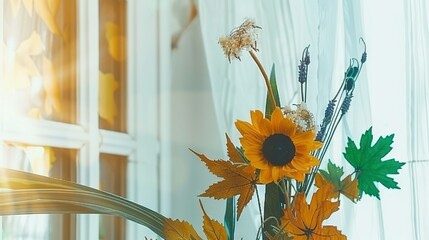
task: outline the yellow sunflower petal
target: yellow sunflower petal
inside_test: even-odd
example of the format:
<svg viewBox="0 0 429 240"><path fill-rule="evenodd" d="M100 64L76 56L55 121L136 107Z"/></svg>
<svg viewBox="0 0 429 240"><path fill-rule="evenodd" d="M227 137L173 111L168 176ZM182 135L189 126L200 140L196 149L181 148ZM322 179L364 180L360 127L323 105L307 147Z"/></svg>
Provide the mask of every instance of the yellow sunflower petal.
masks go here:
<svg viewBox="0 0 429 240"><path fill-rule="evenodd" d="M249 135L257 139L262 141L263 139L261 135L252 125L247 122L242 121L238 120L235 124L240 133L244 136L245 135Z"/></svg>
<svg viewBox="0 0 429 240"><path fill-rule="evenodd" d="M278 180L280 180L283 176L284 178L284 172L283 174L282 168L278 167L272 167L272 177L274 182L278 182Z"/></svg>
<svg viewBox="0 0 429 240"><path fill-rule="evenodd" d="M255 127L259 128L259 125L263 118L263 115L261 111L257 110L255 111L251 111L251 121L252 125L257 126Z"/></svg>
<svg viewBox="0 0 429 240"><path fill-rule="evenodd" d="M267 137L273 134L273 131L272 126L270 121L266 119L264 119L260 122L259 129L260 133L265 137Z"/></svg>
<svg viewBox="0 0 429 240"><path fill-rule="evenodd" d="M277 107L276 107L271 116L271 120L274 132L281 132L281 122L284 117L282 111Z"/></svg>
<svg viewBox="0 0 429 240"><path fill-rule="evenodd" d="M300 171L307 172L309 170L309 166L308 165L303 159L295 157L293 161L291 162L291 166L292 164L294 168Z"/></svg>
<svg viewBox="0 0 429 240"><path fill-rule="evenodd" d="M296 151L297 152L301 153L305 153L307 154L312 151L319 149L323 144L321 142L310 140L312 141L297 141L296 137L295 139L294 137L293 141L295 145Z"/></svg>
<svg viewBox="0 0 429 240"><path fill-rule="evenodd" d="M270 166L266 161L262 159L261 161L255 161L251 163L252 166L258 169L269 169L270 167Z"/></svg>
<svg viewBox="0 0 429 240"><path fill-rule="evenodd" d="M319 161L316 157L309 155L307 157L308 161L308 165L311 166L315 166L320 163L319 162Z"/></svg>
<svg viewBox="0 0 429 240"><path fill-rule="evenodd" d="M265 169L267 170L262 170L260 171L259 180L261 183L265 184L273 182L272 174L271 169Z"/></svg>
<svg viewBox="0 0 429 240"><path fill-rule="evenodd" d="M282 133L289 136L294 136L296 132L296 126L293 122L286 118L285 118L281 120L280 125L280 129L281 133Z"/></svg>
<svg viewBox="0 0 429 240"><path fill-rule="evenodd" d="M285 175L296 180L300 182L302 182L304 179L305 175L304 173L295 171L296 172L289 172Z"/></svg>

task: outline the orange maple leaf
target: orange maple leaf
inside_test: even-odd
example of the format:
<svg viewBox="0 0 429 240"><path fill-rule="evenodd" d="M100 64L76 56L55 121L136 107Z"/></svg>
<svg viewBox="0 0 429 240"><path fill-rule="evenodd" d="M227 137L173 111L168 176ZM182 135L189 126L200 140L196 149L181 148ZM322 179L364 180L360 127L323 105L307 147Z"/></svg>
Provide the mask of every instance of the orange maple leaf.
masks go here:
<svg viewBox="0 0 429 240"><path fill-rule="evenodd" d="M292 208L285 208L283 217L281 219L281 225L285 232L292 234L294 240L306 240L310 239L317 240L324 240L328 239L335 240L345 240L346 236L341 233L335 226L322 226L323 221L331 216L331 214L339 209L339 201L333 202L327 200L332 193L333 189L333 185L327 184L318 189L313 195L310 204L307 204L304 193L298 193L295 197L294 203Z"/></svg>
<svg viewBox="0 0 429 240"><path fill-rule="evenodd" d="M183 240L203 240L196 232L192 225L186 221L174 220L167 218L164 224L163 231L165 235L165 239L170 240L182 239ZM214 240L226 240L228 239L227 235L226 230L222 224L217 221L210 218L207 214L202 204L201 200L198 201L203 212L203 230L205 235L207 239Z"/></svg>
<svg viewBox="0 0 429 240"><path fill-rule="evenodd" d="M232 142L227 134L226 133L227 147L227 153L230 161L234 162L235 163L244 163L243 157L242 157L237 149Z"/></svg>
<svg viewBox="0 0 429 240"><path fill-rule="evenodd" d="M195 154L202 160L213 174L224 179L211 185L204 193L198 196L205 197L212 197L216 199L226 199L236 195L240 195L237 204L237 219L239 219L243 209L251 199L256 187L256 176L255 171L249 171L248 166L235 164L231 161L213 160L208 159L205 155L197 153L191 150Z"/></svg>
<svg viewBox="0 0 429 240"><path fill-rule="evenodd" d="M214 240L226 240L228 239L226 231L223 225L221 224L217 221L210 218L205 211L202 204L200 199L199 203L203 212L203 230L207 238L207 239Z"/></svg>
<svg viewBox="0 0 429 240"><path fill-rule="evenodd" d="M315 178L315 185L319 188L320 188L325 185L328 184L332 185L334 187L331 196L330 194L330 198L339 198L339 194L341 193L352 201L355 202L359 197L358 180L357 179L351 180L351 174L347 176L342 180L340 181L338 186L324 179L322 175L318 173Z"/></svg>
<svg viewBox="0 0 429 240"><path fill-rule="evenodd" d="M202 239L196 232L192 225L185 221L166 219L164 226L163 231L165 235L165 239L169 240L170 239L174 240L178 239L187 240L202 240Z"/></svg>

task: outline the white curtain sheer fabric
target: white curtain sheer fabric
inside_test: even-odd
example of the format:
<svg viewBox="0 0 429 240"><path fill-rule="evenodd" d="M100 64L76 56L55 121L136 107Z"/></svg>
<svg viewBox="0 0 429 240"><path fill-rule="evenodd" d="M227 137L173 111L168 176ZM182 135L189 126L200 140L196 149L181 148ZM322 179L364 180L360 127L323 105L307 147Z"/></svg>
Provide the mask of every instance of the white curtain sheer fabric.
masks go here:
<svg viewBox="0 0 429 240"><path fill-rule="evenodd" d="M428 24L428 4L423 0L407 0L400 2L363 0L359 1L297 1L220 0L216 1L199 1L199 18L208 71L219 132L219 138L222 142L226 131L238 144L238 133L233 123L238 119L249 120L249 110L264 109L266 90L260 73L249 56L243 55L241 62L235 60L229 64L217 42L219 37L227 35L232 28L242 23L245 18L253 18L261 28L258 46L260 50L257 54L267 71L271 71L271 64L275 63L281 102L285 105L298 102L297 66L303 49L310 44L311 63L309 70L309 93L308 105L315 115L317 122L321 121L328 100L332 98L352 57L360 58L364 47L358 38L363 37L368 45L368 61L357 83L351 108L336 136L331 152L326 156L341 165L348 166L341 154L348 136L357 141L369 126L374 126L375 138L395 133L394 150L387 156L407 163L396 177L402 190L381 190L381 201L366 196L356 205L342 198L340 209L328 222L338 226L350 239L429 239L429 233L426 227L429 222L429 209L425 201L429 193L425 172L429 170L429 124L429 109L427 95L429 89L427 65L429 54L427 45L429 41Z"/></svg>
<svg viewBox="0 0 429 240"><path fill-rule="evenodd" d="M408 141L409 162L411 187L412 213L412 229L414 239L429 239L429 231L428 227L429 219L429 208L427 201L429 194L428 178L427 174L429 171L429 101L428 97L429 89L429 74L428 70L429 62L429 3L424 0L412 1L414 0L408 0L404 3L406 22L405 31L406 55L407 103L409 107L406 112L409 136Z"/></svg>

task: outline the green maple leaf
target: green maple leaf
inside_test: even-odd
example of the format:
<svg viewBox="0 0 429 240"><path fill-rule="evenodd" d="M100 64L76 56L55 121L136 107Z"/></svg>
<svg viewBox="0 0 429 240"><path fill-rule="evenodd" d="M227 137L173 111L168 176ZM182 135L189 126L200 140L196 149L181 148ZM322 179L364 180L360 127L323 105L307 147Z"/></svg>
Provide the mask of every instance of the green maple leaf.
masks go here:
<svg viewBox="0 0 429 240"><path fill-rule="evenodd" d="M349 138L348 139L346 150L343 154L346 159L355 169L356 176L358 179L358 187L360 191L360 196L365 193L371 196L374 196L380 199L379 190L375 184L375 182L379 182L387 188L392 189L400 189L397 182L393 178L386 176L389 174L399 174L398 170L406 163L396 161L393 159L382 161L382 158L386 156L392 149L391 145L393 141L394 134L379 138L373 146L371 146L373 140L372 127L362 135L360 142L360 148L358 149L355 143Z"/></svg>
<svg viewBox="0 0 429 240"><path fill-rule="evenodd" d="M337 166L329 160L328 164L327 165L327 169L328 171L323 170L319 170L320 174L324 177L323 178L329 182L330 182L338 189L342 188L341 187L341 178L344 173L342 166L341 168Z"/></svg>

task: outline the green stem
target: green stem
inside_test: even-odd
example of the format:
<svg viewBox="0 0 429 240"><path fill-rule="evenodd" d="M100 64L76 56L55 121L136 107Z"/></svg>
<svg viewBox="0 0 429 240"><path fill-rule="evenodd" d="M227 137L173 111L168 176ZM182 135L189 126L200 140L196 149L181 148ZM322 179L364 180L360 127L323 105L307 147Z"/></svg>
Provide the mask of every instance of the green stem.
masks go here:
<svg viewBox="0 0 429 240"><path fill-rule="evenodd" d="M268 92L269 97L272 104L272 110L274 110L276 106L276 102L274 96L271 86L270 81L261 63L252 49L249 52L253 60L254 60L263 76Z"/></svg>

